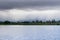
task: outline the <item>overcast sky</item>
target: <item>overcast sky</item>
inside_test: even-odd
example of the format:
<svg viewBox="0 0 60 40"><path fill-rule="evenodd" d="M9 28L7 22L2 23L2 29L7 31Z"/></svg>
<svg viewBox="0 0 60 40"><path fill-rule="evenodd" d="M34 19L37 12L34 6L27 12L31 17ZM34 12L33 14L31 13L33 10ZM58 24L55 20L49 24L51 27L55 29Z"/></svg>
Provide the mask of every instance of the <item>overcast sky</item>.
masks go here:
<svg viewBox="0 0 60 40"><path fill-rule="evenodd" d="M25 21L28 20L26 21L39 20L50 20L55 19L56 20L60 20L60 0L0 0L0 21L6 21L4 20L15 21Z"/></svg>

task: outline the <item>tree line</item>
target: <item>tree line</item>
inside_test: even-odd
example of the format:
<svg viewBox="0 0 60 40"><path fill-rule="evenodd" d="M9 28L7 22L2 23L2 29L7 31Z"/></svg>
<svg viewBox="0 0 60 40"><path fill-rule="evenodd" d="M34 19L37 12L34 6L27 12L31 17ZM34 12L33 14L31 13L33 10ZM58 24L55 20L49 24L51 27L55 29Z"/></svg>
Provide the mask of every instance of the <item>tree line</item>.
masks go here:
<svg viewBox="0 0 60 40"><path fill-rule="evenodd" d="M35 20L37 21L27 21L21 22L19 21L17 22L5 21L4 22L0 21L0 25L60 25L60 19L59 21L51 20L53 21L48 20L50 21L45 21L39 20L41 21Z"/></svg>

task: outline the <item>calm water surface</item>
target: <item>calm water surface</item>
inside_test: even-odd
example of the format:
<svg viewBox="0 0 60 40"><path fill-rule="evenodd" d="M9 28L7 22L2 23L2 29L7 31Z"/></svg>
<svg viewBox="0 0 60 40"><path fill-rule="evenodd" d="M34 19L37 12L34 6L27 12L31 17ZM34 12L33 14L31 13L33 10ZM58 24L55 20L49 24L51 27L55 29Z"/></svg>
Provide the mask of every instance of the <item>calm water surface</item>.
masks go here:
<svg viewBox="0 0 60 40"><path fill-rule="evenodd" d="M34 26L30 25L32 26L20 25L0 25L0 40L60 40L60 26L54 25L48 26L46 25L42 26L38 26L36 25Z"/></svg>

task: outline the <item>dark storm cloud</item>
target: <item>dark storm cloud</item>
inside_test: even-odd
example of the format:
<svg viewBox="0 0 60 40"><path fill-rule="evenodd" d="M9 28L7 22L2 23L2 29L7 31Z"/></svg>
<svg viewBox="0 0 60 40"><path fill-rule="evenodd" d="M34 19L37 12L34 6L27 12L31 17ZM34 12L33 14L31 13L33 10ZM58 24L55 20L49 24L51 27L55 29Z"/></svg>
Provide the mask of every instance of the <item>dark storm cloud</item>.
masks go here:
<svg viewBox="0 0 60 40"><path fill-rule="evenodd" d="M60 6L60 1L58 0L49 0L51 1L47 0L29 0L31 1L27 0L0 0L0 10L5 9L11 9L18 8L22 9L23 7L23 9L28 8L38 8L47 7L51 7Z"/></svg>

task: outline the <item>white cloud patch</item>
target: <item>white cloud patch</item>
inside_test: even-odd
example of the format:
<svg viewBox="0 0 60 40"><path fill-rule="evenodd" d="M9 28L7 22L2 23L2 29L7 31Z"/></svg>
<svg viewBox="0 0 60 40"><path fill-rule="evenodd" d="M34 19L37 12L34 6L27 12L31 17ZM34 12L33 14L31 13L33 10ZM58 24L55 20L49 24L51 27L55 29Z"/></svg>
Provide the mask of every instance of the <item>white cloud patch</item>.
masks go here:
<svg viewBox="0 0 60 40"><path fill-rule="evenodd" d="M11 10L0 11L0 21L6 21L4 20L15 21L26 21L39 20L52 20L53 19L60 20L60 15L59 17L60 13L60 10L30 10L32 9L26 10L15 9L11 9Z"/></svg>

